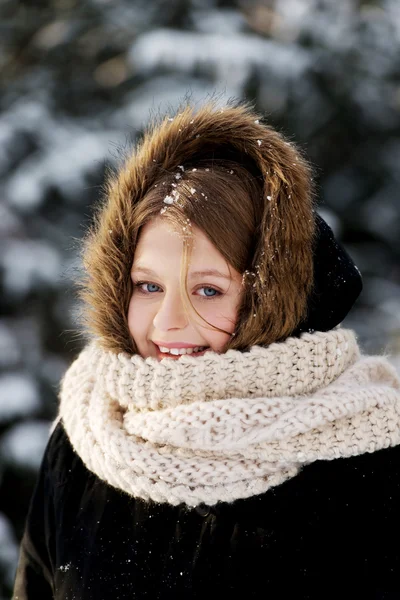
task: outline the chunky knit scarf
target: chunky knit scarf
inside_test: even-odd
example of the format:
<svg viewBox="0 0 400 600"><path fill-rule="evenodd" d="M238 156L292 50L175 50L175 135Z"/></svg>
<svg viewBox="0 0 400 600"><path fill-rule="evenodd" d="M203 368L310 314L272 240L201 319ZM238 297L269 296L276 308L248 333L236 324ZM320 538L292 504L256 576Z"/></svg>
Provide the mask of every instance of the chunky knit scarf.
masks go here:
<svg viewBox="0 0 400 600"><path fill-rule="evenodd" d="M209 351L199 357L185 355L177 360L166 358L161 361L105 351L95 342L91 342L68 369L61 383L60 415L72 445L88 469L103 480L133 496L174 505L228 502L262 493L296 475L303 466L317 460L328 460L371 452L400 443L400 382L395 371L385 357L361 357L354 332L338 328L328 332L306 333L266 347L254 346L247 352L228 350L224 355Z"/></svg>

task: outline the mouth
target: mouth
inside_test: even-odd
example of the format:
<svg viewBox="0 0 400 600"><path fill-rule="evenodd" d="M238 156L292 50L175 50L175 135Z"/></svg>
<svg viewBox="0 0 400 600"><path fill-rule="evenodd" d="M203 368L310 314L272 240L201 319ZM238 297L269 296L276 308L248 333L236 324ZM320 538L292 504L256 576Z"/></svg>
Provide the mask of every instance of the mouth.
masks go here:
<svg viewBox="0 0 400 600"><path fill-rule="evenodd" d="M167 358L172 358L170 359L177 360L182 356L189 355L193 357L198 357L204 355L207 350L210 350L210 347L200 346L192 348L173 348L169 349L165 347L161 347L154 343L155 350L156 348L157 359L160 360Z"/></svg>

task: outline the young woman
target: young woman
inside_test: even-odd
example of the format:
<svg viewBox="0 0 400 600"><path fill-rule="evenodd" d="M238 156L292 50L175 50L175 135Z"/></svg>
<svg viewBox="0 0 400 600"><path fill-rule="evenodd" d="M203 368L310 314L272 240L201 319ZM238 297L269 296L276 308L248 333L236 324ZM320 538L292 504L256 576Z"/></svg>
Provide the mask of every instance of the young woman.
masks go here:
<svg viewBox="0 0 400 600"><path fill-rule="evenodd" d="M85 323L92 336L61 382L59 419L49 440L27 520L15 585L14 600L184 599L216 597L287 598L400 599L400 381L385 357L362 357L353 331L339 326L361 291L361 279L357 268L315 211L309 166L293 145L264 123L248 102L231 102L221 109L211 100L196 110L187 102L174 116L152 122L135 151L108 177L104 197L83 248L86 277L79 290L85 306Z"/></svg>

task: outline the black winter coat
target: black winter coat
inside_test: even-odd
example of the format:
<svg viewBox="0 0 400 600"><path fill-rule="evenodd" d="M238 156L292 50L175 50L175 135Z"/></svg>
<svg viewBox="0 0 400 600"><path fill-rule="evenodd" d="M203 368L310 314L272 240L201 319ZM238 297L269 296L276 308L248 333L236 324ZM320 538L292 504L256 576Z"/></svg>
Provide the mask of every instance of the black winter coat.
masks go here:
<svg viewBox="0 0 400 600"><path fill-rule="evenodd" d="M203 505L190 509L184 505L174 506L135 499L113 488L88 471L72 448L60 422L49 440L27 520L15 585L14 600L51 600L193 599L230 598L307 599L346 598L370 600L400 599L400 446L350 458L316 462L307 466L295 477L259 496L208 507Z"/></svg>

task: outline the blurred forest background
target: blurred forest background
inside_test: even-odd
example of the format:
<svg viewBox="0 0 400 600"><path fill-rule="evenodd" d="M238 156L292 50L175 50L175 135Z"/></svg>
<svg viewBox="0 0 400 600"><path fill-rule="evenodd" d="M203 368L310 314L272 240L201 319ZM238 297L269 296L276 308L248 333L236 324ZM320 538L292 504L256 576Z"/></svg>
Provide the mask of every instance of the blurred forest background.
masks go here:
<svg viewBox="0 0 400 600"><path fill-rule="evenodd" d="M392 0L0 0L0 8L0 382L0 600L10 596L25 516L51 423L56 414L58 385L63 373L84 343L76 334L77 303L71 283L79 267L79 240L90 220L107 165L118 160L118 148L136 141L153 111L175 108L189 91L196 102L216 92L226 99L233 96L255 100L257 109L265 113L267 120L303 148L314 165L320 200L319 209L356 262L364 277L364 292L344 324L355 329L365 353L391 353L393 362L400 367L400 58L400 1Z"/></svg>

